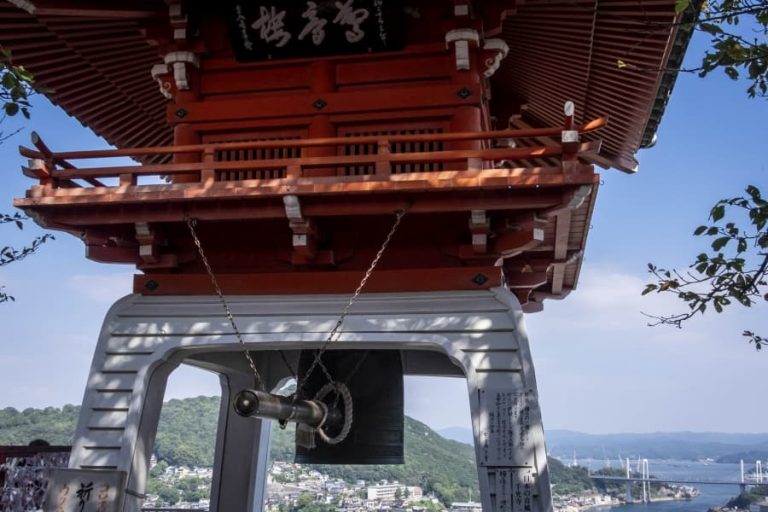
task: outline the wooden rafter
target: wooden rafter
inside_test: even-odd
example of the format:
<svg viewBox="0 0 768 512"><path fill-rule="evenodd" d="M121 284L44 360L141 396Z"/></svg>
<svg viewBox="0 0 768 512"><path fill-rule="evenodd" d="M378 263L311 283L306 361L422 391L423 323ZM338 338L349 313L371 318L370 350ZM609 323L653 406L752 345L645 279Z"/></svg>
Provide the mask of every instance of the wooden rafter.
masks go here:
<svg viewBox="0 0 768 512"><path fill-rule="evenodd" d="M143 8L136 8L136 2L124 1L83 1L73 2L54 0L9 0L9 2L33 15L41 17L64 17L110 19L151 19L167 14L167 9Z"/></svg>

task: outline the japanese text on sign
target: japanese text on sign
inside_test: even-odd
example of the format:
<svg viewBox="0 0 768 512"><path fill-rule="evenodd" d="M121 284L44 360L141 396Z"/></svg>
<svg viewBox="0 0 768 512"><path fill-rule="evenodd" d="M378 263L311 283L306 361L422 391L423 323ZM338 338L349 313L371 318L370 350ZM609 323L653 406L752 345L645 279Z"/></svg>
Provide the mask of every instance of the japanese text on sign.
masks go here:
<svg viewBox="0 0 768 512"><path fill-rule="evenodd" d="M530 463L526 458L526 454L531 454L531 394L526 392L516 392L496 390L483 390L482 399L486 404L487 415L484 419L481 430L482 450L482 465L524 465Z"/></svg>
<svg viewBox="0 0 768 512"><path fill-rule="evenodd" d="M98 471L63 469L59 469L54 472L50 483L48 495L43 512L116 512L121 509L122 492L125 476L125 472L115 471Z"/></svg>
<svg viewBox="0 0 768 512"><path fill-rule="evenodd" d="M496 509L500 512L531 512L533 507L532 502L534 494L535 479L531 469L525 468L518 469L498 469L494 472L496 495Z"/></svg>
<svg viewBox="0 0 768 512"><path fill-rule="evenodd" d="M250 2L234 2L232 6L231 31L236 54L240 60L250 60L395 50L402 44L399 32L401 26L402 6L401 0L282 0Z"/></svg>

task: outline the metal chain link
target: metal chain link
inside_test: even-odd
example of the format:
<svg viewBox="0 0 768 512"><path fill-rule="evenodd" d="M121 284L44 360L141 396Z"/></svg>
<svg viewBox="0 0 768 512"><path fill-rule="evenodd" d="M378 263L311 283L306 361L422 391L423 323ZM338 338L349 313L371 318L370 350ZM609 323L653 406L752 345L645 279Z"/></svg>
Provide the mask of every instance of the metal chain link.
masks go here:
<svg viewBox="0 0 768 512"><path fill-rule="evenodd" d="M334 341L334 337L336 336L351 308L364 288L383 255L400 224L403 217L409 209L407 207L396 211L396 218L388 234L355 291L342 311L334 327L329 334L326 340L316 353L314 360L301 380L297 385L296 392L297 397L300 395L304 385L315 369L319 366L328 380L332 385L335 381L327 368L322 361L322 356L330 343ZM358 370L362 361L360 360L353 371L354 373ZM352 375L347 377L347 383L351 379Z"/></svg>
<svg viewBox="0 0 768 512"><path fill-rule="evenodd" d="M219 298L228 320L235 333L237 338L243 349L243 353L253 373L257 389L265 390L264 383L252 357L247 349L241 333L237 326L230 308L226 300L204 252L202 246L195 229L196 220L186 216L185 218L186 222L199 254L214 288Z"/></svg>
<svg viewBox="0 0 768 512"><path fill-rule="evenodd" d="M304 385L315 369L319 366L330 384L334 384L335 380L328 369L322 361L322 356L342 326L351 308L361 293L379 262L400 224L403 217L407 211L407 207L396 211L396 218L388 234L355 291L342 311L334 327L329 334L326 340L316 353L313 361L305 374L297 384L295 396L300 395ZM234 317L215 276L195 230L196 220L186 216L185 220L207 273L216 292L231 326L235 333L237 338L243 349L243 353L254 376L257 389L265 390L262 378L236 324ZM349 382L360 367L367 354L367 352L357 364L345 382ZM284 361L295 378L295 373L284 358Z"/></svg>

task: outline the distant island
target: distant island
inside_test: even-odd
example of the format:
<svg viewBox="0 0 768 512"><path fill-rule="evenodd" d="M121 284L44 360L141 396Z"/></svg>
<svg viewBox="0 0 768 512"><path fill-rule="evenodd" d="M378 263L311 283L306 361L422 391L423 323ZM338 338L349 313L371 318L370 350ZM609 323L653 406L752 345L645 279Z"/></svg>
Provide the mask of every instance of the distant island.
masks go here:
<svg viewBox="0 0 768 512"><path fill-rule="evenodd" d="M752 463L756 460L768 460L768 434L696 433L697 432L652 433L590 434L565 430L546 430L545 434L550 455L570 461L574 456L578 459L617 460L626 458L671 459L696 461L708 459L720 463L738 463L742 460ZM472 432L469 428L452 427L439 430L444 437L462 442L472 443Z"/></svg>

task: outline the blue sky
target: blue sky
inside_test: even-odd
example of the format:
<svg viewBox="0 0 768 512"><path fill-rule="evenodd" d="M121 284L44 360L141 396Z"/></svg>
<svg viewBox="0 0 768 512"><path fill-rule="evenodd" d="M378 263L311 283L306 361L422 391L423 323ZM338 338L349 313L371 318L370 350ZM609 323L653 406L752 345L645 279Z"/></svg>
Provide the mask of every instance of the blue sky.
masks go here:
<svg viewBox="0 0 768 512"><path fill-rule="evenodd" d="M716 74L704 80L683 73L679 79L658 133L658 145L639 153L640 171L635 176L604 170L578 290L562 301L547 301L545 311L526 318L536 368L545 427L595 432L640 432L685 430L737 432L768 432L768 411L762 399L768 367L768 351L757 353L740 338L743 328L768 332L768 308L731 312L694 320L681 330L663 327L650 328L641 313L669 312L680 306L665 297L640 297L649 260L664 266L685 267L706 245L690 235L694 228L705 221L711 205L720 198L738 195L749 184L757 185L768 195L768 128L768 100L746 98L745 85ZM106 310L113 301L130 292L131 267L99 264L85 260L83 244L69 235L57 234L57 240L25 262L0 268L0 281L18 301L0 305L0 407L37 407L80 402L94 346ZM50 147L58 150L102 148L107 144L45 100L37 100L31 121L20 125L24 130L0 146L0 211L11 211L11 198L21 196L32 182L21 175L17 144L28 144L30 128L39 132ZM470 425L465 386L462 380L407 379L407 413L435 427ZM176 397L216 393L217 379L199 372L184 372L173 376L168 395ZM21 233L8 226L0 227L3 244L18 244L41 231L31 224ZM703 44L698 40L688 55L693 66ZM12 131L18 119L0 125L5 132Z"/></svg>

